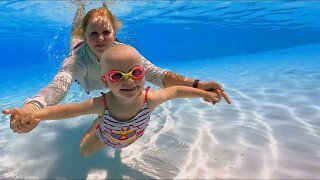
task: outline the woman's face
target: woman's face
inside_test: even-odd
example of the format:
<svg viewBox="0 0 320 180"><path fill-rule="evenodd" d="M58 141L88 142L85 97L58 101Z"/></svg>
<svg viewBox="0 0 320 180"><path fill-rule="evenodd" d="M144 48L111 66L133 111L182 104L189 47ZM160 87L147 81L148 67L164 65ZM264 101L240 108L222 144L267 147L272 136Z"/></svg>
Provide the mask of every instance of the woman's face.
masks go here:
<svg viewBox="0 0 320 180"><path fill-rule="evenodd" d="M85 39L91 51L95 54L98 59L100 59L102 55L105 50L112 46L115 39L115 36L114 31L110 22L109 18L103 17L96 17L88 21L88 23L87 27L85 31Z"/></svg>

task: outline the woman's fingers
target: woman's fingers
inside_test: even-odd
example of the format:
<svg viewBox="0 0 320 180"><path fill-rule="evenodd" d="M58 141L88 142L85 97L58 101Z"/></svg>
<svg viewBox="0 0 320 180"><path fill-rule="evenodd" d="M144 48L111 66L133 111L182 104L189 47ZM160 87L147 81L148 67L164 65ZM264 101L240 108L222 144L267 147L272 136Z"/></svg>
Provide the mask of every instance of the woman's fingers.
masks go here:
<svg viewBox="0 0 320 180"><path fill-rule="evenodd" d="M37 127L40 122L40 120L38 119L32 119L32 120L26 123L21 130L22 133L27 133L31 131L36 127Z"/></svg>
<svg viewBox="0 0 320 180"><path fill-rule="evenodd" d="M38 125L40 121L34 120L28 122L27 123L22 125L19 121L12 121L10 124L10 128L14 131L12 132L19 133L27 133L31 131Z"/></svg>
<svg viewBox="0 0 320 180"><path fill-rule="evenodd" d="M223 91L222 89L221 94L228 104L231 104L231 100L227 94L226 94L224 90Z"/></svg>
<svg viewBox="0 0 320 180"><path fill-rule="evenodd" d="M17 130L17 132L19 132L23 129L22 128L21 124L19 120L15 120L14 122L15 122Z"/></svg>

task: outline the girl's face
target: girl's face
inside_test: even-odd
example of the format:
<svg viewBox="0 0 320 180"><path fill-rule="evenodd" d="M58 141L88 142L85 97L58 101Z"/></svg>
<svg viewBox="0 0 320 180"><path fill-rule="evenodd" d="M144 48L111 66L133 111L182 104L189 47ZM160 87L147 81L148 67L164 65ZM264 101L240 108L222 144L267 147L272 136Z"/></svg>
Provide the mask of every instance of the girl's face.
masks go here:
<svg viewBox="0 0 320 180"><path fill-rule="evenodd" d="M115 39L115 36L114 31L110 22L109 18L103 17L96 17L88 21L88 23L87 27L85 31L85 39L91 51L95 54L98 59L100 59L102 55L105 50L112 46Z"/></svg>
<svg viewBox="0 0 320 180"><path fill-rule="evenodd" d="M123 78L121 81L117 82L112 82L109 78L103 77L102 81L107 82L108 86L108 87L114 95L123 99L130 99L136 97L141 93L143 89L145 84L145 79L143 75L142 78L136 79L129 77ZM112 65L110 64L109 70L117 70L121 71L125 73L129 73L131 71L131 73L138 73L138 71L132 71L133 70L134 70L134 67L141 66L141 64L137 63L130 62L126 63L115 63Z"/></svg>

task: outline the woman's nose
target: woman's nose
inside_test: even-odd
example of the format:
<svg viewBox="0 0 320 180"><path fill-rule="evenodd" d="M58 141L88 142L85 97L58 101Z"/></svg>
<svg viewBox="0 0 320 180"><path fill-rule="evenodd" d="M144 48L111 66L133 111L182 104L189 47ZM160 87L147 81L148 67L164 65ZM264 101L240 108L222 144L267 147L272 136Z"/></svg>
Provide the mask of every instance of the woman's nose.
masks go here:
<svg viewBox="0 0 320 180"><path fill-rule="evenodd" d="M102 33L100 36L99 34L98 40L103 41L104 39L104 35Z"/></svg>

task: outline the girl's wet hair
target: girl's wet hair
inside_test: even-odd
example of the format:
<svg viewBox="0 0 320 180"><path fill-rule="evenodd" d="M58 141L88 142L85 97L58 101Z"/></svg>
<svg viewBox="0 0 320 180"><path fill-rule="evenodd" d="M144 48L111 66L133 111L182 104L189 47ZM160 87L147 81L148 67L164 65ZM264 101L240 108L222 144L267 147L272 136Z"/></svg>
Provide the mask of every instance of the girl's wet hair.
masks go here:
<svg viewBox="0 0 320 180"><path fill-rule="evenodd" d="M121 28L122 24L122 22L115 17L108 8L104 7L100 7L100 8L93 9L88 12L84 17L82 21L82 26L78 28L77 32L76 30L76 35L84 36L84 32L85 32L88 25L89 20L90 20L96 17L105 17L109 18L111 25L114 30L115 33Z"/></svg>

